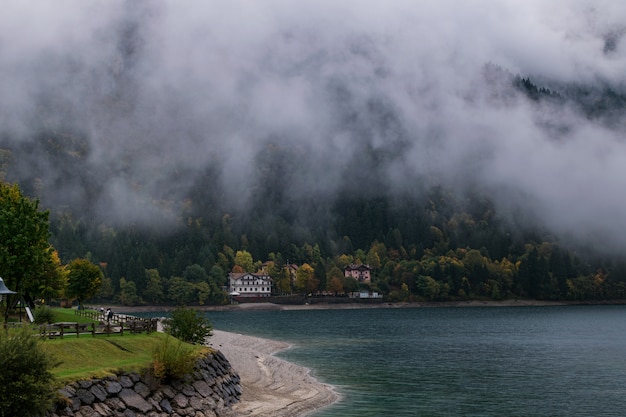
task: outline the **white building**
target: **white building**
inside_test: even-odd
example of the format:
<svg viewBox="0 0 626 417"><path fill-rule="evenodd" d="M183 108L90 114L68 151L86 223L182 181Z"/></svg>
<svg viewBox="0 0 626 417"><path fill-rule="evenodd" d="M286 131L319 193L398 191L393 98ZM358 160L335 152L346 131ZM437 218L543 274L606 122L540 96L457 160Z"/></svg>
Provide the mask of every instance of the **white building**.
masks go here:
<svg viewBox="0 0 626 417"><path fill-rule="evenodd" d="M251 297L263 297L271 295L272 280L269 275L248 273L229 273L229 293L234 296Z"/></svg>

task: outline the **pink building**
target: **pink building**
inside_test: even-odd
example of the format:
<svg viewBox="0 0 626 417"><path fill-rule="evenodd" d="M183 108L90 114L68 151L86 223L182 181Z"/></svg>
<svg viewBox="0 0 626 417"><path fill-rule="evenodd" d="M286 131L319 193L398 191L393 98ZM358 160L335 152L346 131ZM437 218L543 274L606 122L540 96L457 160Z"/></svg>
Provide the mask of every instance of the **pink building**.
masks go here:
<svg viewBox="0 0 626 417"><path fill-rule="evenodd" d="M371 269L369 265L359 264L351 264L346 267L344 271L344 277L351 277L355 279L359 282L366 283L371 283Z"/></svg>

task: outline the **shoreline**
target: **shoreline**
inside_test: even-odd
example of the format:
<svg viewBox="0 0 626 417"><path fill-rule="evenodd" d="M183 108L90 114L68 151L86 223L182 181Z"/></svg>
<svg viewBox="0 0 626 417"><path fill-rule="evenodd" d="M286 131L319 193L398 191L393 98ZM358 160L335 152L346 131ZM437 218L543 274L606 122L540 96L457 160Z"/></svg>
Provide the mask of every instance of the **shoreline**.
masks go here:
<svg viewBox="0 0 626 417"><path fill-rule="evenodd" d="M276 357L276 353L291 348L290 344L284 342L214 329L207 345L222 352L241 379L242 396L240 401L224 411L220 417L304 417L319 409L330 405L340 400L340 396L333 387L318 380L311 375L311 370ZM446 302L385 303L377 304L326 304L300 305L280 305L269 303L248 303L224 306L208 306L192 307L202 311L273 310L311 310L391 308L420 308L455 307L463 308L480 307L525 307L593 305L625 305L626 301L621 300L608 303L554 302L531 300L473 301ZM146 306L130 307L116 306L115 310L124 313L170 311L176 308L172 306Z"/></svg>
<svg viewBox="0 0 626 417"><path fill-rule="evenodd" d="M309 369L273 356L278 352L290 348L288 343L218 330L214 330L208 341L209 346L222 352L241 379L242 394L241 401L233 405L220 416L227 417L251 416L256 417L298 417L305 416L318 409L329 405L339 400L339 396L332 387L319 381L311 375Z"/></svg>
<svg viewBox="0 0 626 417"><path fill-rule="evenodd" d="M460 308L481 307L527 307L560 306L603 305L626 305L626 300L596 301L591 302L571 301L555 301L512 299L511 300L495 301L471 300L464 301L416 302L389 303L385 302L373 304L359 303L338 303L298 304L253 303L244 303L219 306L188 306L199 311L227 311L250 310L323 310L358 309L397 308L437 308L456 307ZM178 307L169 305L165 306L154 305L134 306L128 306L110 305L116 312L123 313L173 311Z"/></svg>

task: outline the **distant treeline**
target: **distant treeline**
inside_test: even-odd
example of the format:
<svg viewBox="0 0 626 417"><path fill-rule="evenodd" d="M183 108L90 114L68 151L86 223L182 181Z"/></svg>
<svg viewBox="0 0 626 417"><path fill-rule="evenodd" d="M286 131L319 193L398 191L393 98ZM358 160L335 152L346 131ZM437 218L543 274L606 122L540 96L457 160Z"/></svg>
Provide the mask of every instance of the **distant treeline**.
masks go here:
<svg viewBox="0 0 626 417"><path fill-rule="evenodd" d="M411 300L454 300L480 298L497 300L514 297L549 300L599 300L624 298L626 294L626 263L615 258L603 259L591 253L578 254L565 247L544 230L499 217L494 206L485 198L471 197L461 199L441 188L433 188L421 199L407 199L401 204L382 198L345 198L326 208L332 213L328 221L309 228L305 237L301 229L290 225L289 220L270 212L251 210L256 216L222 214L211 217L189 216L181 229L173 233L161 233L137 227L96 227L66 214L53 216L52 226L53 244L63 261L82 256L101 266L106 278L98 298L127 304L156 303L191 304L221 304L228 301L224 289L229 271L259 271L263 262L268 262L267 270L274 280L276 294L328 292L339 294L364 288L380 292L390 301ZM343 278L343 267L353 263L367 263L373 270L372 285L360 284L350 278ZM284 267L286 263L299 265L303 273L292 283Z"/></svg>

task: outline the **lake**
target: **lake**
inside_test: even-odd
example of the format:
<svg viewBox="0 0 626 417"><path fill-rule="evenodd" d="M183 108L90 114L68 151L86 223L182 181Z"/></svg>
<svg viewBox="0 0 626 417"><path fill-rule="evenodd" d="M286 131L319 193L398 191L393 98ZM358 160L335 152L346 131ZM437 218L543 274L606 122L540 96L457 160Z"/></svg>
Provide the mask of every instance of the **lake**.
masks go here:
<svg viewBox="0 0 626 417"><path fill-rule="evenodd" d="M206 313L216 329L242 333L290 342L294 347L277 355L283 358L310 368L318 379L335 386L343 397L341 401L311 415L318 417L343 416L621 416L626 415L626 306L552 306L548 307L489 307L268 311L223 311Z"/></svg>

